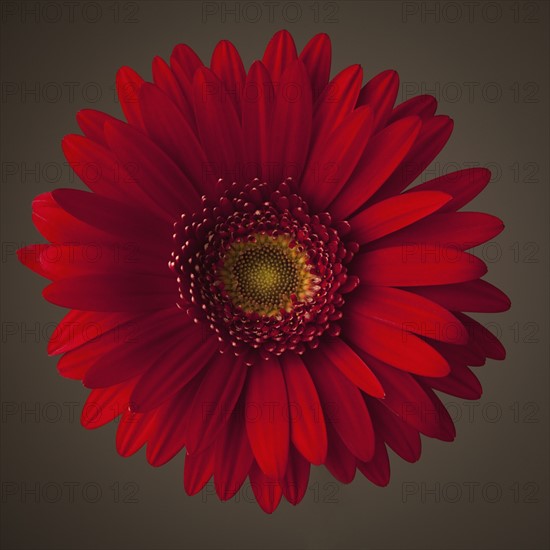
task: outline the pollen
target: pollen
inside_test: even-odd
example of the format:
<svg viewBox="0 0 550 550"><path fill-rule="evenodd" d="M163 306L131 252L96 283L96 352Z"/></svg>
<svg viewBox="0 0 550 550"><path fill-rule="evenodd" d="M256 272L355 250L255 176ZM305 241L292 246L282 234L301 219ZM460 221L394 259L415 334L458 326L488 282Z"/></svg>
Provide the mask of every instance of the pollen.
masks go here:
<svg viewBox="0 0 550 550"><path fill-rule="evenodd" d="M253 234L244 240L233 241L227 251L218 276L233 304L247 313L256 313L262 316L274 316L283 311L291 311L294 303L306 301L313 293L316 278L311 272L311 268L306 254L301 247L297 246L290 235Z"/></svg>

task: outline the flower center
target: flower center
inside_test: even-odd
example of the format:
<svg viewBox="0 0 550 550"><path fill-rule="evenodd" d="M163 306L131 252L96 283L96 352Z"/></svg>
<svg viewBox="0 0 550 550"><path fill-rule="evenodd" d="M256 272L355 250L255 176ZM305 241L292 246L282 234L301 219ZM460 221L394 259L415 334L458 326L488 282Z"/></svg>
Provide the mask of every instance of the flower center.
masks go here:
<svg viewBox="0 0 550 550"><path fill-rule="evenodd" d="M314 277L311 273L311 267L308 263L306 254L294 243L289 235L272 236L264 234L253 234L247 240L239 239L230 245L223 262L223 266L219 271L220 279L233 304L247 313L254 312L264 316L276 315L282 310L289 312L296 301L302 301L313 294Z"/></svg>
<svg viewBox="0 0 550 550"><path fill-rule="evenodd" d="M359 281L356 276L348 274L347 267L360 245L340 238L350 229L346 221L333 224L328 212L310 213L306 202L295 192L292 180L287 179L274 189L258 180L243 185L236 182L227 185L220 179L218 199L203 197L202 210L189 215L183 214L174 227L174 251L169 265L177 275L179 294L177 305L197 322L204 323L217 334L221 351L232 350L235 355L245 354L250 365L259 357L279 356L288 351L302 354L309 348L316 348L323 334L337 337L345 295L355 289Z"/></svg>

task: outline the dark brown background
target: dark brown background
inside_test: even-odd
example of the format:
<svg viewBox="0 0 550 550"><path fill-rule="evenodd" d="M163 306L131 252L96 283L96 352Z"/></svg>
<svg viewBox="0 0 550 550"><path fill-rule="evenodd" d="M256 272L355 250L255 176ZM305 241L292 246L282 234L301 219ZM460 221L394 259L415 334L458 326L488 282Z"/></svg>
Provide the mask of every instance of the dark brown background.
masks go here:
<svg viewBox="0 0 550 550"><path fill-rule="evenodd" d="M548 147L548 4L544 2L274 2L272 15L264 2L237 2L240 22L229 11L236 3L177 1L141 2L85 2L72 9L70 3L51 1L34 14L36 2L4 2L2 6L2 375L2 547L8 549L100 549L209 548L535 549L548 547ZM150 61L157 53L167 58L174 44L186 41L207 61L217 40L228 37L240 49L246 66L261 55L271 34L282 27L291 30L300 49L314 33L329 32L334 45L333 74L351 63L361 63L369 77L386 68L398 69L403 84L399 101L422 91L436 93L440 101L439 111L455 118L455 133L429 175L474 163L489 164L494 172L493 184L470 207L500 215L508 228L489 246L476 251L490 263L489 279L507 292L514 303L511 312L480 318L501 334L509 355L504 363L489 362L479 373L486 393L472 409L462 399L445 398L457 420L458 438L452 445L425 439L420 463L410 465L392 455L392 482L385 490L373 486L360 475L348 486L337 485L322 468L314 468L305 501L295 509L284 502L273 516L266 516L243 491L238 502L220 503L208 493L189 498L182 489L182 457L157 470L147 465L142 452L128 460L118 457L114 444L115 424L90 433L79 426L78 414L87 391L78 383L60 378L45 351L47 336L64 312L40 299L44 281L16 263L14 249L40 239L31 223L31 200L38 193L72 183L59 146L62 135L78 130L73 116L79 108L92 107L119 114L112 87L117 67L128 64L150 79Z"/></svg>

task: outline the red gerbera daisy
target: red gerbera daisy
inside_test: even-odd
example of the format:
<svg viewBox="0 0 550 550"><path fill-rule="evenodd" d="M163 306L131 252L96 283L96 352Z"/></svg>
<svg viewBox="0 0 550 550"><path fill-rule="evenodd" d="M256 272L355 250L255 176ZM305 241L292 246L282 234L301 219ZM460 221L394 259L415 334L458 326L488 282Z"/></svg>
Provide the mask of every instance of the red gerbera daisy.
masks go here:
<svg viewBox="0 0 550 550"><path fill-rule="evenodd" d="M115 441L120 454L128 456L146 445L147 461L159 467L185 448L184 487L189 494L197 493L212 476L220 500L234 496L248 476L260 507L272 513L283 495L294 505L304 498L311 464L324 464L337 480L349 484L357 469L378 486L389 483L388 446L408 462L420 458L420 434L450 442L455 436L454 424L433 390L468 399L479 398L482 388L469 367L484 365L486 358L503 359L506 353L495 336L463 312L503 312L511 304L504 294L481 278L487 271L483 262L465 250L496 236L504 227L499 219L484 213L457 212L483 189L491 177L488 169L474 168L449 174L404 191L444 147L454 125L448 116L435 115L437 101L429 95L415 97L394 108L398 87L397 73L385 70L362 86L362 69L358 64L343 70L329 82L331 47L327 34L316 35L298 56L291 35L283 30L271 38L262 60L254 62L247 74L233 44L222 40L214 51L209 69L187 45L176 45L168 64L158 57L153 62L153 83L144 82L131 68L120 69L116 87L127 122L87 109L76 116L84 135L67 135L62 145L69 164L92 192L62 188L35 198L32 219L49 244L32 245L19 251L21 262L52 281L43 294L52 303L71 309L49 343L49 354L63 354L57 366L63 376L81 380L91 391L81 419L86 428L97 428L122 414Z"/></svg>

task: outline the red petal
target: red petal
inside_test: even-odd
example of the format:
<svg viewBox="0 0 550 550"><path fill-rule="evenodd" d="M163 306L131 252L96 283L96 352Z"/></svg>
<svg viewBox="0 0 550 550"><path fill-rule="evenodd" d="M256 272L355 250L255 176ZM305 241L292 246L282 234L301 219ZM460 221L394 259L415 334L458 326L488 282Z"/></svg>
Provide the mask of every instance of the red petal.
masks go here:
<svg viewBox="0 0 550 550"><path fill-rule="evenodd" d="M319 348L320 353L324 354L330 362L340 370L349 380L366 393L375 397L384 397L384 390L380 383L369 367L365 363L343 340L336 338L329 341L331 342L321 344Z"/></svg>
<svg viewBox="0 0 550 550"><path fill-rule="evenodd" d="M178 109L160 89L150 84L143 84L139 94L145 128L152 140L170 155L189 179L198 194L202 194L215 185L215 180L206 178L205 169L207 162L207 158L194 132Z"/></svg>
<svg viewBox="0 0 550 550"><path fill-rule="evenodd" d="M274 34L267 46L262 61L269 71L274 82L280 82L283 74L287 67L293 63L297 57L296 47L293 39L289 32L285 30L281 30Z"/></svg>
<svg viewBox="0 0 550 550"><path fill-rule="evenodd" d="M215 451L214 446L200 453L192 454L187 453L185 458L184 469L184 488L187 494L191 496L197 494L206 484L213 475Z"/></svg>
<svg viewBox="0 0 550 550"><path fill-rule="evenodd" d="M242 360L236 359L232 356L228 357L224 354L217 354L207 368L202 382L195 395L190 413L189 427L187 435L187 447L190 453L200 452L212 442L220 432L231 415L239 397L247 374L247 368Z"/></svg>
<svg viewBox="0 0 550 550"><path fill-rule="evenodd" d="M48 356L57 355L77 348L93 339L102 335L128 322L139 319L139 317L125 313L109 313L105 314L87 311L71 310L59 323L49 339L48 346Z"/></svg>
<svg viewBox="0 0 550 550"><path fill-rule="evenodd" d="M472 366L483 366L486 362L486 357L485 353L472 343L471 338L467 346L461 346L434 341L432 343L433 346L447 361L451 365L459 364L463 366L469 365ZM458 311L454 313L458 315Z"/></svg>
<svg viewBox="0 0 550 550"><path fill-rule="evenodd" d="M351 310L344 326L344 334L354 345L365 352L398 369L409 372L430 376L446 376L449 372L449 365L441 355L430 345L423 340L401 328L397 328L364 316L360 316ZM380 379L387 396L389 390Z"/></svg>
<svg viewBox="0 0 550 550"><path fill-rule="evenodd" d="M39 195L33 200L32 207L33 212L32 217L34 223L39 232L49 241L53 243L85 243L89 242L96 243L102 243L113 239L107 232L95 228L79 220L61 208L53 198L52 192Z"/></svg>
<svg viewBox="0 0 550 550"><path fill-rule="evenodd" d="M191 47L185 44L179 44L174 47L170 58L170 62L175 73L178 78L182 76L189 81L193 80L196 71L200 68L204 66L201 60Z"/></svg>
<svg viewBox="0 0 550 550"><path fill-rule="evenodd" d="M102 347L122 345L126 343L135 341L137 331L150 327L152 323L168 318L175 313L182 317L181 313L176 307L168 310L135 314L123 313L98 313L94 311L83 311L73 310L66 315L56 329L62 329L61 338L49 340L53 347L48 347L50 354L56 353L67 353L62 359L69 356L73 350L90 356L90 366L94 363L91 358L98 355L93 349L98 348L100 352Z"/></svg>
<svg viewBox="0 0 550 550"><path fill-rule="evenodd" d="M453 364L451 372L448 376L441 378L430 378L422 377L422 381L434 389L464 399L476 400L480 398L482 394L482 387L479 381L469 368L460 364Z"/></svg>
<svg viewBox="0 0 550 550"><path fill-rule="evenodd" d="M372 460L367 462L357 461L357 468L373 483L384 488L389 482L390 478L390 465L387 450L384 442L380 435L376 432L376 443L375 452Z"/></svg>
<svg viewBox="0 0 550 550"><path fill-rule="evenodd" d="M104 126L107 121L115 121L116 119L110 115L93 109L81 109L76 115L77 122L80 128L86 137L103 146L107 146L104 134Z"/></svg>
<svg viewBox="0 0 550 550"><path fill-rule="evenodd" d="M101 196L76 189L57 189L49 193L38 195L33 202L33 221L42 235L51 242L73 246L90 244L94 245L113 244L120 248L121 258L125 258L126 251L131 254L139 242L139 248L151 253L155 251L155 256L170 254L172 226L153 215L142 207L116 201ZM134 245L134 249L128 248Z"/></svg>
<svg viewBox="0 0 550 550"><path fill-rule="evenodd" d="M329 424L336 430L348 448L354 455L362 460L371 460L374 450L374 433L369 413L360 392L355 385L330 362L325 357L320 351L312 351L306 359L306 365L318 391L325 415L325 421L328 430Z"/></svg>
<svg viewBox="0 0 550 550"><path fill-rule="evenodd" d="M371 135L373 129L372 114L370 107L360 107L349 114L331 135L323 147L317 147L310 157L303 178L300 183L301 191L308 199L308 203L318 210L325 208L338 194L345 185L357 164Z"/></svg>
<svg viewBox="0 0 550 550"><path fill-rule="evenodd" d="M366 317L389 324L399 329L417 334L428 338L456 344L465 344L468 340L468 334L461 322L449 311L434 302L407 291L389 287L361 287L353 296L353 300L349 306L353 313L361 317Z"/></svg>
<svg viewBox="0 0 550 550"><path fill-rule="evenodd" d="M281 363L288 393L290 420L290 435L292 442L301 453L305 457L313 464L322 464L325 460L327 449L327 438L324 418L319 397L307 369L301 359L296 354L284 354L281 359Z"/></svg>
<svg viewBox="0 0 550 550"><path fill-rule="evenodd" d="M95 349L107 346L101 357L97 360L86 374L84 381L84 385L91 388L98 388L110 386L122 382L143 372L149 368L162 356L165 345L172 344L176 341L178 336L189 324L189 320L176 308L171 308L141 317L124 325L116 332L108 332L82 347L82 353L89 353L95 355ZM134 412L145 412L134 408ZM159 340L163 342L162 346L158 344ZM111 342L116 345L111 349Z"/></svg>
<svg viewBox="0 0 550 550"><path fill-rule="evenodd" d="M172 101L176 105L191 127L196 131L196 126L192 104L182 91L178 82L168 64L161 58L157 56L153 59L152 70L153 78L155 83Z"/></svg>
<svg viewBox="0 0 550 550"><path fill-rule="evenodd" d="M387 365L368 354L365 358L381 381L386 390L386 397L378 402L385 406L400 418L404 422L427 436L449 441L450 434L445 409L441 403L436 405L429 394L429 390L417 381L416 377Z"/></svg>
<svg viewBox="0 0 550 550"><path fill-rule="evenodd" d="M435 212L452 199L450 195L439 192L425 192L423 193L399 195L379 202L362 211L351 218L351 232L348 236L360 244L364 244L378 239L401 229Z"/></svg>
<svg viewBox="0 0 550 550"><path fill-rule="evenodd" d="M65 156L71 167L82 181L94 192L121 201L134 203L138 202L149 204L149 200L143 201L142 192L113 153L100 144L80 135L66 135L61 142ZM117 120L111 117L112 121Z"/></svg>
<svg viewBox="0 0 550 550"><path fill-rule="evenodd" d="M255 168L256 172L248 175L259 177L263 174L268 175L267 165L270 147L270 135L274 98L274 89L268 71L260 61L256 61L251 67L248 74L243 94L242 115L242 125L247 166Z"/></svg>
<svg viewBox="0 0 550 550"><path fill-rule="evenodd" d="M333 203L330 208L331 213L335 219L345 219L353 212L357 211L382 185L394 171L414 144L421 127L420 119L416 117L407 117L387 127L372 138L367 146L354 171L347 183Z"/></svg>
<svg viewBox="0 0 550 550"><path fill-rule="evenodd" d="M413 115L419 116L423 121L433 117L437 108L437 101L433 96L427 95L420 95L411 98L397 106L392 112L387 123L388 125L402 118Z"/></svg>
<svg viewBox="0 0 550 550"><path fill-rule="evenodd" d="M332 55L330 38L326 33L321 33L314 36L306 45L300 54L300 58L304 64L308 72L312 86L313 98L314 102L319 97L329 82Z"/></svg>
<svg viewBox="0 0 550 550"><path fill-rule="evenodd" d="M97 389L91 391L83 407L81 414L81 425L87 429L94 429L102 426L110 422L120 415L128 410L129 398L135 384L135 380L131 381L107 388Z"/></svg>
<svg viewBox="0 0 550 550"><path fill-rule="evenodd" d="M280 482L269 478L262 471L256 462L253 463L249 473L250 483L254 494L259 505L263 511L269 514L273 513L278 506L282 496L282 490Z"/></svg>
<svg viewBox="0 0 550 550"><path fill-rule="evenodd" d="M285 497L291 504L296 505L302 500L306 493L309 479L310 469L310 463L291 445L287 469L284 479L281 482L282 490Z"/></svg>
<svg viewBox="0 0 550 550"><path fill-rule="evenodd" d="M189 423L189 413L193 402L193 398L201 379L197 377L160 407L156 409L157 419L156 428L152 434L147 445L147 459L150 464L158 467L168 462L181 451L185 444Z"/></svg>
<svg viewBox="0 0 550 550"><path fill-rule="evenodd" d="M206 365L217 350L217 346L213 337L204 338L203 327L192 326L186 327L186 339L168 349L164 354L160 355L155 363L140 379L132 395L132 408L137 412L147 412L157 407L192 380Z"/></svg>
<svg viewBox="0 0 550 550"><path fill-rule="evenodd" d="M306 70L301 60L297 60L288 66L282 75L280 86L276 93L273 114L273 119L270 134L270 146L269 161L272 167L267 179L274 183L279 183L287 177L299 178L304 168L309 146L312 118L312 101L311 88Z"/></svg>
<svg viewBox="0 0 550 550"><path fill-rule="evenodd" d="M453 421L448 411L435 393L421 381L419 381L425 392L432 404L432 410L437 412L437 420L440 432L436 437L443 441L450 442L454 440L456 436L456 429Z"/></svg>
<svg viewBox="0 0 550 550"><path fill-rule="evenodd" d="M46 244L33 244L17 250L17 256L19 261L28 268L41 276L51 279L49 270L47 265L43 265L41 258L43 252L51 247Z"/></svg>
<svg viewBox="0 0 550 550"><path fill-rule="evenodd" d="M211 62L211 70L223 83L227 95L231 98L237 113L240 115L241 109L241 97L245 81L246 75L245 69L239 53L233 44L226 40L222 40L216 46L213 52Z"/></svg>
<svg viewBox="0 0 550 550"><path fill-rule="evenodd" d="M396 99L399 87L399 77L396 71L390 70L386 70L377 75L364 85L360 93L357 103L357 107L364 105L369 105L373 111L374 115L374 130L377 131L385 126L391 112Z"/></svg>
<svg viewBox="0 0 550 550"><path fill-rule="evenodd" d="M169 249L170 233L170 225L153 217L145 210L137 206L127 204L92 193L75 189L55 189L51 194L54 201L64 210L79 220L106 233L114 235L142 245L152 243L157 249L160 243L166 253Z"/></svg>
<svg viewBox="0 0 550 550"><path fill-rule="evenodd" d="M174 305L174 298L177 294L177 286L176 281L171 282L166 277L143 274L126 274L112 275L94 274L59 280L52 283L43 290L43 297L52 303L63 307L93 311L114 312L135 312L168 308Z"/></svg>
<svg viewBox="0 0 550 550"><path fill-rule="evenodd" d="M362 69L360 65L353 65L343 70L331 80L324 90L315 104L313 125L312 130L312 151L314 145L323 146L325 141L333 131L354 108L360 91L363 73Z"/></svg>
<svg viewBox="0 0 550 550"><path fill-rule="evenodd" d="M198 129L201 142L210 162L205 169L209 177L217 179L223 178L230 182L240 179L243 168L244 148L240 121L231 100L227 98L221 81L209 69L201 68L196 72L193 82L194 106Z"/></svg>
<svg viewBox="0 0 550 550"><path fill-rule="evenodd" d="M344 443L334 428L328 424L327 429L329 440L329 444L327 457L325 465L331 474L340 482L346 484L351 483L355 477L356 465L356 459Z"/></svg>
<svg viewBox="0 0 550 550"><path fill-rule="evenodd" d="M451 213L437 213L381 240L376 246L386 247L398 245L402 243L412 244L414 243L431 244L442 246L454 247L461 250L469 249L487 241L500 233L504 228L502 221L497 217L482 213L470 212L453 212ZM406 193L403 197L416 195Z"/></svg>
<svg viewBox="0 0 550 550"><path fill-rule="evenodd" d="M448 141L453 129L453 121L449 117L439 115L423 122L419 135L413 146L401 164L384 185L371 199L374 203L389 197L398 194L417 178L436 157Z"/></svg>
<svg viewBox="0 0 550 550"><path fill-rule="evenodd" d="M246 392L246 427L251 447L257 462L263 472L271 478L282 479L285 473L287 464L289 444L289 412L285 381L280 364L275 358L259 362L251 367L248 377Z"/></svg>
<svg viewBox="0 0 550 550"><path fill-rule="evenodd" d="M248 439L244 417L244 403L242 402L230 416L226 425L224 432L216 444L216 450L214 480L217 494L222 501L228 500L234 496L240 488L248 475L253 460L253 456Z"/></svg>
<svg viewBox="0 0 550 550"><path fill-rule="evenodd" d="M146 443L150 435L155 432L156 424L156 410L148 414L135 414L127 410L122 416L118 424L116 436L116 445L117 451L121 456L126 457L133 455Z"/></svg>
<svg viewBox="0 0 550 550"><path fill-rule="evenodd" d="M39 255L41 274L52 280L96 274L146 274L174 278L166 263L165 258L160 259L152 257L145 249L141 250L134 244L135 252L128 258L121 254L122 247L115 244L107 243L102 245L97 244L89 245L58 245L58 244L42 246ZM31 256L31 250L20 251L24 257ZM36 255L39 251L34 251Z"/></svg>
<svg viewBox="0 0 550 550"><path fill-rule="evenodd" d="M491 179L491 172L485 168L470 168L442 176L411 188L407 193L422 191L441 191L451 195L454 198L442 208L440 212L452 212L458 210L469 202L474 198L484 189Z"/></svg>
<svg viewBox="0 0 550 550"><path fill-rule="evenodd" d="M179 85L182 95L191 109L190 121L194 121L192 125L195 128L194 95L193 88L193 81L198 70L205 67L202 62L194 51L188 46L184 44L180 44L174 48L170 58L171 71Z"/></svg>
<svg viewBox="0 0 550 550"><path fill-rule="evenodd" d="M64 354L58 362L57 367L59 374L67 378L78 380L82 380L90 369L98 360L118 347L120 344L119 336L113 337L116 332L110 333L108 338L100 337L91 341L85 345L79 347ZM126 327L124 325L121 330L125 331Z"/></svg>
<svg viewBox="0 0 550 550"><path fill-rule="evenodd" d="M138 92L144 81L134 70L128 67L123 67L118 70L116 77L116 83L117 95L124 114L128 122L133 126L137 128L143 128L143 123L138 98Z"/></svg>
<svg viewBox="0 0 550 550"><path fill-rule="evenodd" d="M488 357L497 360L503 360L506 356L506 351L504 347L497 337L483 325L469 316L459 312L454 313L459 320L463 323L467 330L470 337L469 341L469 345L474 347Z"/></svg>
<svg viewBox="0 0 550 550"><path fill-rule="evenodd" d="M129 126L122 123L116 124L107 122L105 126L105 135L111 149L124 166L133 167L131 175L141 188L158 207L171 215L174 220L183 212L194 211L200 207L200 197L186 177L168 155L145 135Z"/></svg>
<svg viewBox="0 0 550 550"><path fill-rule="evenodd" d="M489 312L493 313L507 311L511 305L509 298L501 291L497 288L484 280L475 280L467 282L447 285L413 287L409 290L438 303L450 311Z"/></svg>
<svg viewBox="0 0 550 550"><path fill-rule="evenodd" d="M485 264L475 256L461 251L453 247L404 243L402 246L397 246L375 250L358 255L353 264L354 268L359 275L363 284L386 286L413 286L434 285L464 282L482 277L487 271Z"/></svg>
<svg viewBox="0 0 550 550"><path fill-rule="evenodd" d="M415 462L420 458L421 452L421 441L418 431L412 428L399 417L381 404L374 400L369 400L368 405L379 432L388 446L402 458L409 462Z"/></svg>

